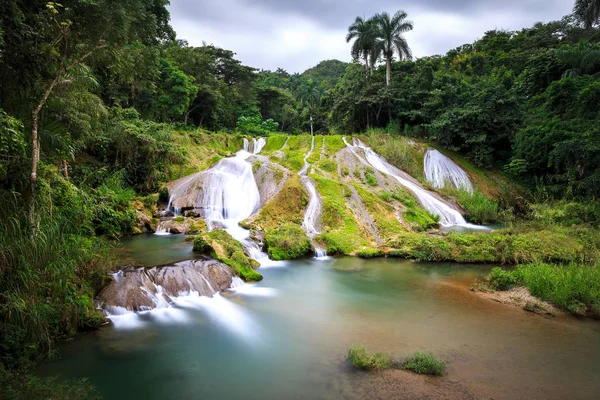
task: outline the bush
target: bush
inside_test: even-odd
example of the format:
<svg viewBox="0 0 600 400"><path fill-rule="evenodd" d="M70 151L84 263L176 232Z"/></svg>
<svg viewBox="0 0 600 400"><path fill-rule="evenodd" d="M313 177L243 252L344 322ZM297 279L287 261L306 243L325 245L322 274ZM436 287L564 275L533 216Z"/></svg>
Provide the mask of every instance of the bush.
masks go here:
<svg viewBox="0 0 600 400"><path fill-rule="evenodd" d="M286 260L298 258L306 255L311 252L311 244L303 229L297 225L287 225L268 231L265 236L265 241L269 257L275 260Z"/></svg>
<svg viewBox="0 0 600 400"><path fill-rule="evenodd" d="M427 352L416 352L411 356L407 357L404 361L403 368L414 372L418 374L422 374L436 376L443 376L446 372L446 362L438 359L432 354Z"/></svg>
<svg viewBox="0 0 600 400"><path fill-rule="evenodd" d="M457 195L460 204L466 212L466 218L471 222L479 224L488 223L493 223L501 221L500 210L499 204L495 201L491 200L486 196L477 190L472 194L466 191L458 191Z"/></svg>
<svg viewBox="0 0 600 400"><path fill-rule="evenodd" d="M507 271L502 269L498 267L494 267L486 278L488 282L490 287L495 290L505 291L510 289L515 286L519 283L519 279L518 274L513 271Z"/></svg>
<svg viewBox="0 0 600 400"><path fill-rule="evenodd" d="M348 352L348 358L353 367L364 370L375 369L383 369L390 368L392 363L391 361L391 357L384 353L380 352L372 354L368 353L364 347L352 345Z"/></svg>
<svg viewBox="0 0 600 400"><path fill-rule="evenodd" d="M360 249L356 254L358 257L365 258L369 258L384 257L385 255L384 251L380 249L368 248L364 249Z"/></svg>

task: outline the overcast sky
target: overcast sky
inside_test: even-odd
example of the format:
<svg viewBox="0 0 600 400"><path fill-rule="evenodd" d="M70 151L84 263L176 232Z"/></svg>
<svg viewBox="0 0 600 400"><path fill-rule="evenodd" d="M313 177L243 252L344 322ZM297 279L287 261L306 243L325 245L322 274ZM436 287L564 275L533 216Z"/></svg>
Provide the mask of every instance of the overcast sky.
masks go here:
<svg viewBox="0 0 600 400"><path fill-rule="evenodd" d="M178 38L187 40L190 44L200 46L203 42L234 51L243 63L254 67L273 70L280 66L290 72L301 72L326 59L337 59L350 62L349 45L345 41L347 29L357 15L368 18L376 13L386 11L392 14L399 9L403 9L414 23L414 30L405 35L416 57L443 53L464 43L471 43L490 29L502 29L515 30L532 26L535 22L556 20L571 12L574 0L406 0L402 1L380 0L171 0L170 12L173 26L177 33Z"/></svg>

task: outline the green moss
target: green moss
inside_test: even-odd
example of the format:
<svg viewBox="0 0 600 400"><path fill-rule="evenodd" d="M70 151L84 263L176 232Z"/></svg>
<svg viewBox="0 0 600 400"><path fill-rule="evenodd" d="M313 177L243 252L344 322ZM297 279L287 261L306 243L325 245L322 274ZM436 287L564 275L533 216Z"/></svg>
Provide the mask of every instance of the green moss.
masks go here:
<svg viewBox="0 0 600 400"><path fill-rule="evenodd" d="M286 260L298 258L306 255L311 252L311 243L301 226L288 224L278 228L268 231L265 236L265 241L270 258L277 260Z"/></svg>
<svg viewBox="0 0 600 400"><path fill-rule="evenodd" d="M345 143L344 143L341 135L328 135L330 136L325 136L325 146L328 151L328 153L333 154L334 154L343 149L346 147Z"/></svg>
<svg viewBox="0 0 600 400"><path fill-rule="evenodd" d="M370 248L364 248L366 249L362 249L357 252L356 253L357 256L363 258L371 258L384 257L385 255L384 251L380 249Z"/></svg>
<svg viewBox="0 0 600 400"><path fill-rule="evenodd" d="M374 187L379 185L378 184L377 180L373 174L374 173L368 172L366 172L365 175L365 183L369 185Z"/></svg>
<svg viewBox="0 0 600 400"><path fill-rule="evenodd" d="M384 369L392 367L392 361L390 356L382 352L377 352L372 354L368 353L364 347L352 345L348 351L348 359L353 367L364 370L377 369Z"/></svg>
<svg viewBox="0 0 600 400"><path fill-rule="evenodd" d="M180 223L185 221L185 218L182 216L178 216L173 219L174 222L176 222Z"/></svg>
<svg viewBox="0 0 600 400"><path fill-rule="evenodd" d="M254 218L243 223L246 228L266 232L283 225L290 224L300 225L302 222L305 208L308 203L308 197L304 191L298 176L294 174L290 176L280 192L260 210L259 214Z"/></svg>
<svg viewBox="0 0 600 400"><path fill-rule="evenodd" d="M254 268L258 266L257 262L246 255L240 242L234 239L230 234L223 230L215 230L198 236L194 239L193 246L194 251L206 254L209 254L218 260L230 266L236 274L246 281L257 281L263 278Z"/></svg>
<svg viewBox="0 0 600 400"><path fill-rule="evenodd" d="M597 257L598 249L588 249L587 235L563 229L558 227L541 229L528 229L526 225L521 225L517 228L506 229L490 232L464 233L454 232L440 236L434 236L411 233L400 234L397 239L391 242L390 246L398 250L398 254L403 254L407 257L425 261L448 261L482 263L494 263L511 264L528 263L537 261L556 262L568 262L588 259Z"/></svg>
<svg viewBox="0 0 600 400"><path fill-rule="evenodd" d="M416 352L411 356L407 357L404 361L403 368L414 372L420 374L435 376L441 376L445 374L447 369L446 362L436 358L433 354L426 352Z"/></svg>
<svg viewBox="0 0 600 400"><path fill-rule="evenodd" d="M281 134L273 134L268 136L266 144L261 153L268 154L281 149L289 135Z"/></svg>
<svg viewBox="0 0 600 400"><path fill-rule="evenodd" d="M368 236L359 226L352 212L347 205L345 195L349 190L344 184L316 175L311 175L315 182L317 190L321 197L323 203L322 220L321 222L323 233L315 238L320 244L325 246L328 254L351 254L357 249L368 245L364 238Z"/></svg>

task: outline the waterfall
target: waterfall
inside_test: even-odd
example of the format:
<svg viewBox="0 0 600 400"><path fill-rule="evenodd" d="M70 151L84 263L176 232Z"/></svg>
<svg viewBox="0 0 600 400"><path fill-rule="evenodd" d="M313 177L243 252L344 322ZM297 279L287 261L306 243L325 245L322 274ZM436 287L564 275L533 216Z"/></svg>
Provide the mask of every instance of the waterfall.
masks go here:
<svg viewBox="0 0 600 400"><path fill-rule="evenodd" d="M458 225L478 229L487 229L470 223L469 225L460 213L445 202L439 199L430 192L421 187L419 184L403 177L403 173L395 167L388 163L384 158L380 156L358 139L353 139L353 144L351 145L343 138L345 143L362 163L380 172L393 178L413 193L425 209L440 217L440 224L445 227ZM360 153L364 154L364 158Z"/></svg>
<svg viewBox="0 0 600 400"><path fill-rule="evenodd" d="M232 157L222 159L212 169L191 175L176 182L171 188L170 203L178 203L178 199L185 198L193 203L194 208L201 212L209 228L222 227L234 238L242 243L249 256L257 261L263 266L277 264L277 262L271 261L256 242L250 239L250 234L249 230L242 228L239 223L249 217L259 209L261 201L258 187L253 173L252 164L246 160L252 155L248 150L252 150L255 155L266 145L265 137L258 140L254 139L251 146L248 140L244 138L244 148Z"/></svg>
<svg viewBox="0 0 600 400"><path fill-rule="evenodd" d="M250 145L249 139L245 138L243 140L243 150L250 153L254 155L258 154L263 148L266 144L266 139L263 137L257 138L259 139L253 138L252 141L252 145Z"/></svg>
<svg viewBox="0 0 600 400"><path fill-rule="evenodd" d="M155 233L157 235L168 235L170 234L169 230L170 226L170 220L161 220L158 224Z"/></svg>
<svg viewBox="0 0 600 400"><path fill-rule="evenodd" d="M473 192L473 187L471 182L467 173L449 158L435 149L427 149L425 153L424 162L424 168L427 181L431 183L434 188L443 188L447 182L452 184L456 188L460 190L464 190L472 194Z"/></svg>
<svg viewBox="0 0 600 400"><path fill-rule="evenodd" d="M307 175L310 164L308 160L314 149L314 135L312 135L310 151L304 156L304 165L298 174L300 175L302 184L308 192L309 196L309 201L304 216L302 226L311 241L315 251L315 258L323 258L327 257L326 250L318 246L313 240L315 236L321 233L318 227L319 223L319 219L322 211L322 205L321 200L313 182Z"/></svg>

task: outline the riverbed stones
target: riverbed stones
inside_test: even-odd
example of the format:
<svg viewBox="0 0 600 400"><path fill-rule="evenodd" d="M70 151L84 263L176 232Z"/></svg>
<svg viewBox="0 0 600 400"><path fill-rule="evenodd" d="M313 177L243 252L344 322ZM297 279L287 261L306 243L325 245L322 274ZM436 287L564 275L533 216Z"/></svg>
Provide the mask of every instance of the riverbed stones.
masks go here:
<svg viewBox="0 0 600 400"><path fill-rule="evenodd" d="M133 311L141 311L166 306L176 297L194 292L201 296L211 296L230 287L232 283L234 274L232 269L225 264L207 257L202 259L184 261L168 266L153 267L149 269L129 267L113 275L113 279L107 286L102 289L97 298L100 307L104 309L118 307Z"/></svg>

